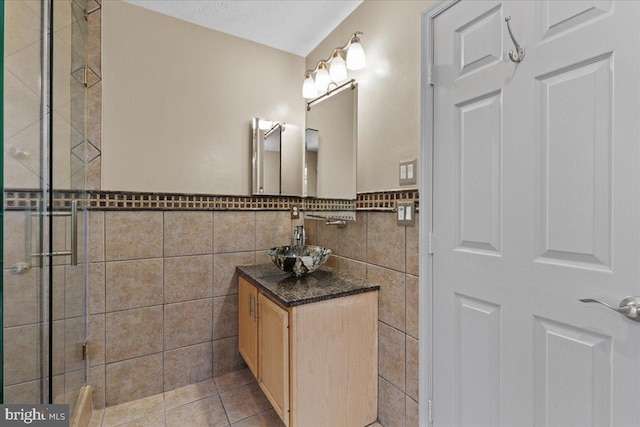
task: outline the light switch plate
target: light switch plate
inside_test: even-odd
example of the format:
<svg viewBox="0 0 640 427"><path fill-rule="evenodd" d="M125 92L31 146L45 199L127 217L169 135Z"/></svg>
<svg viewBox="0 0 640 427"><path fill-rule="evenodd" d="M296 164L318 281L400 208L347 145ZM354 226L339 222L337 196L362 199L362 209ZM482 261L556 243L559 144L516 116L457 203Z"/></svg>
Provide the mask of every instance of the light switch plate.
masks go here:
<svg viewBox="0 0 640 427"><path fill-rule="evenodd" d="M400 162L399 169L399 183L402 187L402 185L413 185L417 184L417 179L416 175L417 169L417 159L410 161Z"/></svg>
<svg viewBox="0 0 640 427"><path fill-rule="evenodd" d="M415 211L416 207L414 202L396 202L397 222L397 226L415 226L415 221L416 213Z"/></svg>

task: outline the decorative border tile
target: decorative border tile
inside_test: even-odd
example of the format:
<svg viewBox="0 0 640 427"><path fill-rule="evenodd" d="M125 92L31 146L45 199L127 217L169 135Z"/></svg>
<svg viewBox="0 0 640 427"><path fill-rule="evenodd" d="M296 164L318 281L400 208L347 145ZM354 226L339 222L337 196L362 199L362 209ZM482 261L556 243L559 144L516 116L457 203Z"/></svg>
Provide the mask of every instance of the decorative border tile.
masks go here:
<svg viewBox="0 0 640 427"><path fill-rule="evenodd" d="M413 200L418 204L418 190L409 190L361 193L357 195L357 200L311 199L289 196L229 196L174 193L153 193L102 191L89 190L85 193L73 190L54 191L53 204L54 209L70 208L72 200L81 200L80 207L90 210L255 210L290 210L293 204L301 206L307 211L358 211L394 210L396 201L408 201ZM4 194L4 210L15 210L36 209L43 197L43 192L27 189L5 189Z"/></svg>

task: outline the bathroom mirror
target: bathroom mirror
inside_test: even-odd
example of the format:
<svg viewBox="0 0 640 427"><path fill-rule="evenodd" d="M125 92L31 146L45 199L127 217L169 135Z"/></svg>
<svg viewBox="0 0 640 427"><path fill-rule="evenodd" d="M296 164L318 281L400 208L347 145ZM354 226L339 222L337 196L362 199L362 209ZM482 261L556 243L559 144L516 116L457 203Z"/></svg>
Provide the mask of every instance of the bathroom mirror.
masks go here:
<svg viewBox="0 0 640 427"><path fill-rule="evenodd" d="M302 166L303 150L302 131L300 126L279 121L259 118L254 118L252 124L253 155L252 160L252 195L275 195L298 196L302 195Z"/></svg>
<svg viewBox="0 0 640 427"><path fill-rule="evenodd" d="M356 200L357 106L357 85L346 85L343 90L337 91L318 102L311 102L306 114L305 151L304 196L326 199L341 199Z"/></svg>

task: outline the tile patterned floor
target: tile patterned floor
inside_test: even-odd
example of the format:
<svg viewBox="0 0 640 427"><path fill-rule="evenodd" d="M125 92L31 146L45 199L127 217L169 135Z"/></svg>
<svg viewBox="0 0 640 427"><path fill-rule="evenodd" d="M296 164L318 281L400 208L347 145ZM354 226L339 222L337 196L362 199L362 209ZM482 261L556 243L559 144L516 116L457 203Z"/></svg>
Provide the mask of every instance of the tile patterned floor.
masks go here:
<svg viewBox="0 0 640 427"><path fill-rule="evenodd" d="M134 401L111 407L94 412L89 427L216 427L220 426L247 427L285 427L247 368L205 381ZM378 422L369 427L382 427Z"/></svg>

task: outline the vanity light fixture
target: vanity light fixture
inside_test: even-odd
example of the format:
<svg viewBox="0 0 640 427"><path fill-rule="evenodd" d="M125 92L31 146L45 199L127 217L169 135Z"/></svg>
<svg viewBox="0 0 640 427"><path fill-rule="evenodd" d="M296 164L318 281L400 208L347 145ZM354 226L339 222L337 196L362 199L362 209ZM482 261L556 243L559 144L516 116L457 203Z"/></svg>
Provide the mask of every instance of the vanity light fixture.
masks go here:
<svg viewBox="0 0 640 427"><path fill-rule="evenodd" d="M314 69L306 71L303 86L303 98L308 99L316 98L320 94L327 92L331 84L336 85L348 79L347 70L358 70L363 69L366 65L366 57L358 36L364 33L357 31L351 35L348 42L343 47L334 49L330 57L326 60L320 60Z"/></svg>

